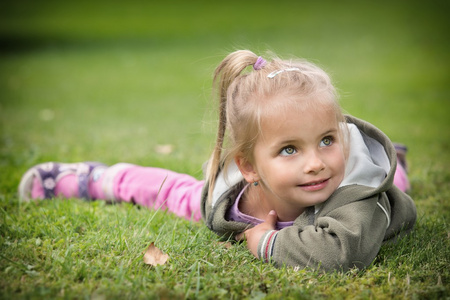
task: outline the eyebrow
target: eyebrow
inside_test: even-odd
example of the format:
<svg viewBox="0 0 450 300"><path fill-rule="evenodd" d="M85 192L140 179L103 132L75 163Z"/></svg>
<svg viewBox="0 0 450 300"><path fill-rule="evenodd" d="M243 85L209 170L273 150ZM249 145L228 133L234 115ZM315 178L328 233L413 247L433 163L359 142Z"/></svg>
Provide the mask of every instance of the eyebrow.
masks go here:
<svg viewBox="0 0 450 300"><path fill-rule="evenodd" d="M338 129L330 129L326 131L322 134L320 135L322 136L326 136L326 135L338 133Z"/></svg>
<svg viewBox="0 0 450 300"><path fill-rule="evenodd" d="M292 138L294 139L289 139L277 142L277 145L274 145L274 147L279 147L280 145L283 146L296 143L297 141L298 143L298 139ZM318 136L324 137L331 134L336 134L338 133L338 129L332 128L334 129L329 129L324 132Z"/></svg>

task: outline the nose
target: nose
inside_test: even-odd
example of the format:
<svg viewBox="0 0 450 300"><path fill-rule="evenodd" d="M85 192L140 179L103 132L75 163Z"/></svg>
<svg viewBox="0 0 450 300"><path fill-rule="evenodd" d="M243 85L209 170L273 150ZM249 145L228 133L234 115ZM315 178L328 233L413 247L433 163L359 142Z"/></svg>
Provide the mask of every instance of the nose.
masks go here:
<svg viewBox="0 0 450 300"><path fill-rule="evenodd" d="M306 161L304 169L304 173L307 174L317 174L323 170L325 169L325 164L324 162L317 151L311 151L307 157L306 156Z"/></svg>

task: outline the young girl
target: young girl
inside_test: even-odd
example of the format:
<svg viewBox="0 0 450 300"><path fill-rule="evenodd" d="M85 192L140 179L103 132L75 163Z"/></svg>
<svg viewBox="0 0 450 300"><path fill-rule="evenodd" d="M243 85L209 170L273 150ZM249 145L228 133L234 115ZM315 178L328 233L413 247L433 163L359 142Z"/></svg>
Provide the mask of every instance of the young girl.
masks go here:
<svg viewBox="0 0 450 300"><path fill-rule="evenodd" d="M232 53L225 58L214 72L220 106L218 135L215 147L207 166L205 181L199 181L189 176L167 170L121 163L108 167L102 164L89 162L72 164L46 163L35 166L25 173L19 187L20 197L25 200L58 196L131 202L153 208L163 208L189 219L200 220L202 216L207 226L221 237L247 241L248 248L256 257L279 266L309 267L327 270L346 270L353 267L365 267L373 261L383 242L395 240L400 233L412 229L416 218L416 211L413 201L405 192L409 187L404 166L397 164L396 150L386 135L369 123L350 116L343 116L333 87L327 74L315 65L299 60L286 61L277 58L267 61L249 51L241 50Z"/></svg>

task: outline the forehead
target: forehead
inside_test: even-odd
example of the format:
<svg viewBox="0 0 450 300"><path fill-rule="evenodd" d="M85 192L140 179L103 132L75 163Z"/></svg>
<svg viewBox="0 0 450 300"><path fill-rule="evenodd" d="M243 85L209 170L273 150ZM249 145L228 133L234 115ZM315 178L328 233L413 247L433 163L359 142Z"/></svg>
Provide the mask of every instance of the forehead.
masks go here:
<svg viewBox="0 0 450 300"><path fill-rule="evenodd" d="M267 111L261 118L260 122L261 138L264 139L280 139L292 137L292 139L307 135L311 136L315 134L319 135L329 130L338 130L338 123L334 107L330 105L309 103L305 105L288 105Z"/></svg>
<svg viewBox="0 0 450 300"><path fill-rule="evenodd" d="M270 117L275 113L286 113L295 110L300 114L307 113L313 110L319 109L324 110L331 110L336 111L337 103L335 97L326 91L317 91L313 93L306 94L293 90L287 89L284 90L265 95L254 99L257 104L260 117Z"/></svg>
<svg viewBox="0 0 450 300"><path fill-rule="evenodd" d="M298 118L304 118L313 115L319 119L326 118L328 119L333 114L335 118L338 114L338 108L334 98L330 98L328 94L324 93L317 93L306 96L285 92L287 93L282 93L260 99L259 116L260 114L260 123L271 122L273 119L286 117L287 115Z"/></svg>

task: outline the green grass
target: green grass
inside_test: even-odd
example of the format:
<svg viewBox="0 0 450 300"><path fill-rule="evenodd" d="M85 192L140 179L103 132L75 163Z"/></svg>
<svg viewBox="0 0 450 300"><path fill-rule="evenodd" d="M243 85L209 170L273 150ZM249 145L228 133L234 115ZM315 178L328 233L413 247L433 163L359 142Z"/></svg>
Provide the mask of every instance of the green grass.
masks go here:
<svg viewBox="0 0 450 300"><path fill-rule="evenodd" d="M444 0L425 3L417 1L380 1L371 4L360 1L280 1L172 2L155 5L148 1L128 1L126 5L112 1L2 1L0 10L0 298L227 298L277 299L281 298L421 298L434 299L450 297L450 231L448 223L450 219L450 80L447 5ZM20 177L32 165L46 161L72 161L96 160L110 164L121 161L168 168L202 178L201 165L208 158L214 138L215 116L210 98L211 75L214 68L227 53L238 48L247 48L263 54L267 48L285 57L293 55L313 60L330 72L341 94L341 103L345 110L378 126L394 140L408 144L412 193L418 209L418 222L412 234L395 245L384 245L374 263L366 269L342 273L322 274L312 270L276 269L253 258L243 244L227 248L201 223L192 223L169 214L127 205L106 205L101 202L85 202L75 199L19 204L16 192ZM142 252L152 241L171 257L166 266L150 267L143 263ZM157 154L155 146L170 143L175 149L170 155Z"/></svg>

